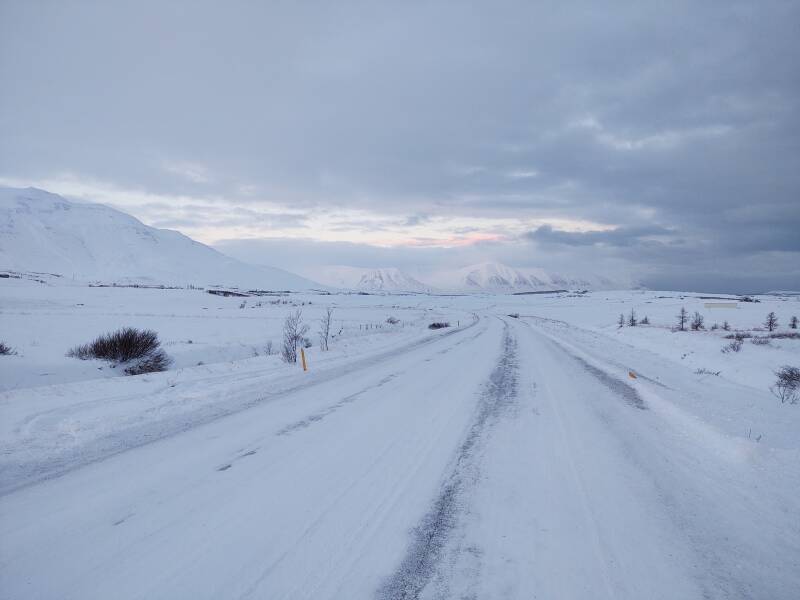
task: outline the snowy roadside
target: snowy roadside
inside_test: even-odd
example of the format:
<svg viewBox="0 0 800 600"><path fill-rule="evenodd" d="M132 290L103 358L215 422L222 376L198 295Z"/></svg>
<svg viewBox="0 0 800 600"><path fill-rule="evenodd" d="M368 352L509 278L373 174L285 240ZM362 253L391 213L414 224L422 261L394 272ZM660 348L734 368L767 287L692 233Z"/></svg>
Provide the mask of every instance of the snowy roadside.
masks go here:
<svg viewBox="0 0 800 600"><path fill-rule="evenodd" d="M132 377L96 380L17 390L0 394L0 493L6 493L23 485L48 478L86 463L181 432L265 402L274 401L295 390L336 379L451 336L472 336L465 332L480 322L475 318L460 327L432 332L426 329L407 329L405 334L370 336L324 353L310 351L308 357L311 368L306 374L296 365L283 364L277 356L261 357Z"/></svg>

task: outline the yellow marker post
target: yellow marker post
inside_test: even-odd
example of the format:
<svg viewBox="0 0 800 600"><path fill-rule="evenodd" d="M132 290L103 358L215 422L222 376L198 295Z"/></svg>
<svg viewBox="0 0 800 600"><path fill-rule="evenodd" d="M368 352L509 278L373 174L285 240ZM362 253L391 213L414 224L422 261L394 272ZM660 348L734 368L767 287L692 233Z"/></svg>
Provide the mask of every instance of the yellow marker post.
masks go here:
<svg viewBox="0 0 800 600"><path fill-rule="evenodd" d="M300 349L303 369L305 371L307 371L307 366L305 354L303 348Z"/></svg>

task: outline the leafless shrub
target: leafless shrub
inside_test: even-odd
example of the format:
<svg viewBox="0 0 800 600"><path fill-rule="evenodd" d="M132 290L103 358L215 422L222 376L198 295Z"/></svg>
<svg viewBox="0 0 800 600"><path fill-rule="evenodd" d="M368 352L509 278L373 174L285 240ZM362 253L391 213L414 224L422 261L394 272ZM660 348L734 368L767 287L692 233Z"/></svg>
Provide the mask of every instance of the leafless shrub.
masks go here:
<svg viewBox="0 0 800 600"><path fill-rule="evenodd" d="M690 325L692 330L696 331L704 329L704 318L699 312L695 311L695 312Z"/></svg>
<svg viewBox="0 0 800 600"><path fill-rule="evenodd" d="M800 339L800 333L794 332L773 332L768 335L769 338L774 339Z"/></svg>
<svg viewBox="0 0 800 600"><path fill-rule="evenodd" d="M84 360L92 358L113 361L121 363L146 357L160 349L160 345L156 331L150 330L141 330L127 326L112 333L99 336L93 341L88 344L79 345L67 351L67 356Z"/></svg>
<svg viewBox="0 0 800 600"><path fill-rule="evenodd" d="M68 351L67 356L83 360L92 359L100 359L127 365L123 371L129 375L135 375L166 370L172 361L168 355L162 349L156 332L151 330L140 330L135 328L127 327L111 333L99 336L92 342L77 346Z"/></svg>
<svg viewBox="0 0 800 600"><path fill-rule="evenodd" d="M333 308L332 307L328 307L320 322L319 334L320 344L320 351L329 351L329 344L331 335Z"/></svg>
<svg viewBox="0 0 800 600"><path fill-rule="evenodd" d="M645 325L649 325L650 323L648 316L646 316L641 320L640 324Z"/></svg>
<svg viewBox="0 0 800 600"><path fill-rule="evenodd" d="M735 339L723 347L721 351L724 353L735 352L740 352L742 348L743 344L742 339Z"/></svg>
<svg viewBox="0 0 800 600"><path fill-rule="evenodd" d="M729 323L726 319L722 325L722 329L726 331L730 331L730 327L731 328Z"/></svg>
<svg viewBox="0 0 800 600"><path fill-rule="evenodd" d="M710 375L719 376L721 372L722 371L712 371L708 369L704 368L699 368L694 371L694 374L699 375Z"/></svg>
<svg viewBox="0 0 800 600"><path fill-rule="evenodd" d="M792 329L797 329L798 327L798 317L796 316L792 316L789 322L789 327Z"/></svg>
<svg viewBox="0 0 800 600"><path fill-rule="evenodd" d="M771 389L772 393L781 400L781 403L788 402L792 404L796 404L800 398L800 369L796 367L787 366L782 367L776 372L777 380Z"/></svg>
<svg viewBox="0 0 800 600"><path fill-rule="evenodd" d="M678 323L678 330L682 331L686 331L686 324L688 320L688 313L684 307L682 307L678 316L677 315Z"/></svg>
<svg viewBox="0 0 800 600"><path fill-rule="evenodd" d="M123 370L128 375L137 375L155 372L161 372L167 370L172 361L166 353L161 348L141 358L133 360L130 365Z"/></svg>
<svg viewBox="0 0 800 600"><path fill-rule="evenodd" d="M15 355L16 353L12 348L3 342L0 342L0 355Z"/></svg>
<svg viewBox="0 0 800 600"><path fill-rule="evenodd" d="M631 309L628 319L628 325L632 327L636 327L638 323L636 315L634 309Z"/></svg>
<svg viewBox="0 0 800 600"><path fill-rule="evenodd" d="M726 335L724 339L733 339L741 341L745 339L753 338L753 335L749 333L743 332L737 332L735 333Z"/></svg>
<svg viewBox="0 0 800 600"><path fill-rule="evenodd" d="M299 308L298 310L288 315L284 323L282 348L281 353L283 360L288 363L297 363L297 349L308 331L308 325L302 324L302 312Z"/></svg>
<svg viewBox="0 0 800 600"><path fill-rule="evenodd" d="M266 343L265 348L265 353L268 357L272 355L276 352L274 352L273 342L274 341L270 340Z"/></svg>
<svg viewBox="0 0 800 600"><path fill-rule="evenodd" d="M756 336L751 338L751 343L755 345L764 346L770 345L771 341L769 337L766 337Z"/></svg>
<svg viewBox="0 0 800 600"><path fill-rule="evenodd" d="M449 322L434 322L430 324L429 324L428 328L432 330L451 327Z"/></svg>
<svg viewBox="0 0 800 600"><path fill-rule="evenodd" d="M764 324L768 331L772 332L778 325L778 321L777 317L774 312L770 312L767 316Z"/></svg>

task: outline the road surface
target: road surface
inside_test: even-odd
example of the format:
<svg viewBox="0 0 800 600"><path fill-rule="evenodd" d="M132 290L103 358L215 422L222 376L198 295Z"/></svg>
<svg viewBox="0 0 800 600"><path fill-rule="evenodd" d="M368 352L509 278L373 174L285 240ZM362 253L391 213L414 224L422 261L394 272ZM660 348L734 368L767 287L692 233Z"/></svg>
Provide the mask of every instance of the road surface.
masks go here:
<svg viewBox="0 0 800 600"><path fill-rule="evenodd" d="M294 387L275 399L160 434L157 439L72 463L45 479L35 474L0 497L0 596L35 599L402 598L798 598L800 587L797 510L770 510L784 501L753 467L693 432L665 410L670 395L682 391L644 377L626 380L542 330L535 320L484 314L473 327L389 354L361 368Z"/></svg>

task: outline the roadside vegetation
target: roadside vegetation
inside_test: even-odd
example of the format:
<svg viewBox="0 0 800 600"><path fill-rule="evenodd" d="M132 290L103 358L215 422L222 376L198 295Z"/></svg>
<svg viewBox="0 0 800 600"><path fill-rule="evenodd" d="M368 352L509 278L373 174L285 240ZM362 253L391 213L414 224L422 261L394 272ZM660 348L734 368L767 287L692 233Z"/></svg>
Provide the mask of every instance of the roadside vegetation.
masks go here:
<svg viewBox="0 0 800 600"><path fill-rule="evenodd" d="M124 372L129 375L137 375L147 373L164 371L168 368L172 361L160 346L157 333L152 330L143 330L130 327L125 327L114 332L98 336L92 342L75 346L66 353L68 357L77 358L81 360L98 359L111 362L113 366L124 365Z"/></svg>

